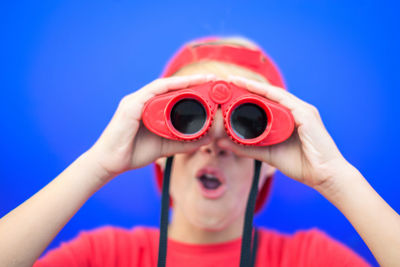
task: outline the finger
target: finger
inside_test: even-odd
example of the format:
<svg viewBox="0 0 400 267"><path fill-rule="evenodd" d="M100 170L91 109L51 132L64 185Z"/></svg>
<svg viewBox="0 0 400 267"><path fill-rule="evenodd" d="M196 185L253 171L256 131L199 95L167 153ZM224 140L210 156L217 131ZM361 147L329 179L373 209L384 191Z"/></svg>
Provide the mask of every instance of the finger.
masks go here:
<svg viewBox="0 0 400 267"><path fill-rule="evenodd" d="M182 76L163 78L157 79L143 87L137 91L130 94L126 96L122 99L120 103L121 109L126 109L128 114L134 112L140 115L142 108L146 102L155 96L161 94L166 93L173 90L182 89L195 85L207 82L216 79L216 76L213 74L197 74L195 75Z"/></svg>
<svg viewBox="0 0 400 267"><path fill-rule="evenodd" d="M274 86L266 83L263 83L238 76L229 76L227 80L231 81L239 86L243 87L247 89L251 92L258 94L276 102L283 105L291 110L301 105L307 104L304 101L298 98L284 89L279 87Z"/></svg>
<svg viewBox="0 0 400 267"><path fill-rule="evenodd" d="M317 121L321 121L320 120L318 112L316 108L310 104L300 99L282 88L278 87L268 84L248 79L238 76L229 76L228 79L230 81L241 87L248 89L249 91L260 95L278 103L284 106L290 110L295 120L296 126L299 126L304 123L313 119L317 118Z"/></svg>
<svg viewBox="0 0 400 267"><path fill-rule="evenodd" d="M181 76L162 78L150 83L150 86L154 86L154 91L155 89L158 93L159 91L160 90L167 90L182 89L195 85L210 81L216 79L216 75L212 74L194 74L196 75ZM157 81L158 83L159 81L161 86L157 85Z"/></svg>
<svg viewBox="0 0 400 267"><path fill-rule="evenodd" d="M211 140L210 136L207 135L195 141L180 141L164 139L161 148L160 155L164 156L171 156L178 153L191 153L195 151L201 147L201 146L209 144Z"/></svg>
<svg viewBox="0 0 400 267"><path fill-rule="evenodd" d="M143 100L146 101L151 98L157 95L166 93L173 90L184 89L196 85L208 82L216 79L216 76L213 74L195 74L195 75L161 78L154 81L144 87L137 92L142 94L144 98Z"/></svg>

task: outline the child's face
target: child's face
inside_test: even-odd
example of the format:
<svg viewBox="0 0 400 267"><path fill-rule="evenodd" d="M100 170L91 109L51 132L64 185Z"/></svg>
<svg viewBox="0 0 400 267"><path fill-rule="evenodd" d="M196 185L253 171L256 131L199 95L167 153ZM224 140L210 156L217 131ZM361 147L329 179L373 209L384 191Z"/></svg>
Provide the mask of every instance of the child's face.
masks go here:
<svg viewBox="0 0 400 267"><path fill-rule="evenodd" d="M229 138L226 134L223 123L221 111L220 110L216 113L213 125L209 133L212 138L212 142L191 153L175 155L171 175L170 193L174 204L174 213L178 212L180 218L184 217L189 222L195 226L203 229L214 230L219 230L224 228L239 219L242 222L252 181L254 169L254 159L241 157L236 155L230 151L222 149L218 146L218 141L223 138ZM203 193L205 188L211 188L215 185L200 181L206 177L201 177L202 172L213 176L217 176L221 183L216 189L208 189L209 193ZM272 173L276 170L267 164L263 164L262 173L260 178L259 189L265 181L267 175Z"/></svg>
<svg viewBox="0 0 400 267"><path fill-rule="evenodd" d="M242 222L252 181L254 169L254 159L250 158L240 157L230 151L223 149L218 146L218 141L222 139L229 139L224 127L222 113L219 108L215 115L212 126L208 133L212 140L210 144L202 146L195 153L175 154L171 175L170 194L173 200L174 206L174 215L173 219L178 218L198 228L210 230L220 230L225 228L238 221ZM260 189L267 177L274 173L276 169L263 162L260 177L259 187ZM219 183L211 177L214 176L218 177ZM210 181L204 181L206 178L211 178ZM162 164L162 159L157 162Z"/></svg>

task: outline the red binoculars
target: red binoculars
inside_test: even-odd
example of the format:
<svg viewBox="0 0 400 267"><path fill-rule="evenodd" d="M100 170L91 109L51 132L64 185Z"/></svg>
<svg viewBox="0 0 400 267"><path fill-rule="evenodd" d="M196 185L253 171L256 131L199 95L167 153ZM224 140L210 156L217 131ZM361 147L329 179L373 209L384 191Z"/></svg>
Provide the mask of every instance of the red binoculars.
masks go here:
<svg viewBox="0 0 400 267"><path fill-rule="evenodd" d="M290 137L294 129L294 120L290 111L284 106L253 93L230 82L221 80L213 81L157 96L149 100L145 105L142 119L145 126L154 133L167 139L180 140L197 140L205 134L211 125L216 110L220 106L223 114L225 130L232 140L240 144L262 146L273 145L284 141Z"/></svg>

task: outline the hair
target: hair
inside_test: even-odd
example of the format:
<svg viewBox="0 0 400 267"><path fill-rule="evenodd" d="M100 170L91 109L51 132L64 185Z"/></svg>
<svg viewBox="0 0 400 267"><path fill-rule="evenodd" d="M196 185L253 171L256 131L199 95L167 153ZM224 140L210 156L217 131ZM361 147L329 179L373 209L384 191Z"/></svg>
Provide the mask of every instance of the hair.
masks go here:
<svg viewBox="0 0 400 267"><path fill-rule="evenodd" d="M269 83L266 78L261 75L246 68L230 63L212 60L203 60L201 61L192 63L185 66L175 72L172 76L186 75L188 73L215 73L219 74L222 78L226 78L230 75L234 75L241 76L261 82ZM187 44L193 45L200 44L198 45L211 44L222 44L245 47L252 49L260 49L260 47L253 41L247 38L240 36L229 36L217 40L207 41L191 41Z"/></svg>

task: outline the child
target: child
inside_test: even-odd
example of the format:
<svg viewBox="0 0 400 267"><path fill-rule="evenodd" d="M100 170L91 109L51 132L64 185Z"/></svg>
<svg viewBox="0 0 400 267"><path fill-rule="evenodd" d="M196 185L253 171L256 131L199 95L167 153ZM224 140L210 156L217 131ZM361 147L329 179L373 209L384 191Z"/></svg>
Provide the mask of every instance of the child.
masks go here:
<svg viewBox="0 0 400 267"><path fill-rule="evenodd" d="M90 196L109 181L125 171L142 167L156 161L159 178L164 169L165 157L174 155L171 176L171 195L173 214L168 230L168 243L167 266L238 266L247 195L249 194L254 168L254 158L262 162L256 211L260 209L268 194L270 182L276 169L288 176L315 189L323 195L347 217L382 266L395 266L400 260L400 220L398 214L383 201L354 166L347 162L324 127L317 109L279 87L264 75L245 67L222 60L209 60L188 62L169 75L167 71L173 69L174 58L163 76L173 76L156 80L122 99L112 119L94 145L44 188L0 220L0 266L117 266L155 266L157 261L159 230L146 227L135 227L129 230L113 227L106 227L80 234L77 238L48 253L41 260L37 259L55 236ZM244 146L233 143L225 131L221 110L216 112L212 126L207 135L194 142L184 142L165 139L149 131L141 122L143 108L146 102L155 96L217 79L227 80L286 107L291 111L295 121L295 130L290 138L283 143L264 147ZM256 266L369 266L364 260L346 247L317 230L300 231L291 236L260 228L256 252ZM253 42L240 38L215 38L188 43L187 48L204 45L242 47L252 51L261 50ZM202 190L209 185L200 177L211 173L218 181L218 193L211 194Z"/></svg>

